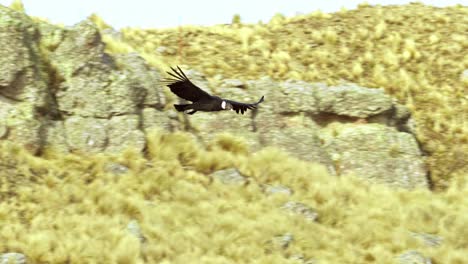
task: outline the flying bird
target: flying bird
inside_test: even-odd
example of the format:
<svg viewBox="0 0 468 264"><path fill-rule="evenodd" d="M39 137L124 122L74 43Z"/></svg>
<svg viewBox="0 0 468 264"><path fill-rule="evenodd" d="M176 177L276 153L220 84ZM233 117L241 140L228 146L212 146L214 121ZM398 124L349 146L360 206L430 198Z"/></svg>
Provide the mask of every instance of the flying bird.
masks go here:
<svg viewBox="0 0 468 264"><path fill-rule="evenodd" d="M198 87L190 81L182 70L177 65L177 69L171 67L173 72L166 72L174 78L169 78L164 81L174 94L184 99L192 102L192 104L174 104L175 109L180 112L191 110L185 113L192 115L198 111L212 112L213 111L232 110L242 114L248 110L246 109L255 109L264 99L264 95L257 103L243 103L225 99L209 94Z"/></svg>

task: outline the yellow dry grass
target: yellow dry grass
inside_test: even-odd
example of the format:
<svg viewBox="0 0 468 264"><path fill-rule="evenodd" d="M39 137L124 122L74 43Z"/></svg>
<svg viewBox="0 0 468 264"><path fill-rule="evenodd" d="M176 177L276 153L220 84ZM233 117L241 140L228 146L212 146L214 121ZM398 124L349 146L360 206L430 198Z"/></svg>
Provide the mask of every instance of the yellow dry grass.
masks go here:
<svg viewBox="0 0 468 264"><path fill-rule="evenodd" d="M372 185L351 177L331 177L322 166L299 161L276 149L265 149L255 153L244 152L244 143L238 140L230 145L224 136L213 141L208 150L201 147L191 135L186 133L164 134L155 132L148 135L149 145L145 157L130 150L117 156L101 155L83 157L72 155L44 158L30 156L27 152L8 143L3 143L0 148L1 164L0 252L20 252L26 255L31 263L298 263L288 259L297 253L324 263L392 263L399 254L407 250L418 250L437 263L466 263L468 259L465 250L468 245L466 224L468 220L468 200L464 199L468 191L466 180L459 177L444 193L433 193L427 190L392 190L380 185ZM234 167L249 178L249 184L238 186L225 185L206 176L213 170ZM289 200L301 202L315 208L319 215L318 222L309 222L302 217L285 213L280 207ZM409 232L430 233L444 238L440 247L429 247L419 240L411 236ZM267 195L262 191L261 184L284 185L295 191L291 197L284 195ZM290 233L295 239L286 250L276 249L269 242L274 236ZM131 219L137 220L147 241L142 244L125 229ZM120 164L130 168L126 174L115 174L107 169L110 164Z"/></svg>

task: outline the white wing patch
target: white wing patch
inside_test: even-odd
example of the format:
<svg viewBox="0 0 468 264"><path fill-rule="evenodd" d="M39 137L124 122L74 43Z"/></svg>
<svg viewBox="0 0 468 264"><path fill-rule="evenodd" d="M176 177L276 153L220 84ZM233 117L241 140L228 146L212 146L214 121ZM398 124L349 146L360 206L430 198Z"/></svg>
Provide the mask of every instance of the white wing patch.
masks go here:
<svg viewBox="0 0 468 264"><path fill-rule="evenodd" d="M221 104L222 109L226 109L226 102L223 100Z"/></svg>

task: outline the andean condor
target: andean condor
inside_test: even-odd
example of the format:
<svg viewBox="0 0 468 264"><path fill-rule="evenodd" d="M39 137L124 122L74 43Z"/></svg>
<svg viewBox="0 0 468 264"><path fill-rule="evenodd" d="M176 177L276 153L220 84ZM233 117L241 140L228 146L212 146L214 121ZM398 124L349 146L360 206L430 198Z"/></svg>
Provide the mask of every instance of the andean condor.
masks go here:
<svg viewBox="0 0 468 264"><path fill-rule="evenodd" d="M250 104L238 102L221 98L220 97L211 95L195 85L190 81L181 69L177 65L177 69L171 68L173 72L166 72L173 77L165 80L166 84L174 94L186 100L193 102L192 104L173 104L177 111L182 112L188 110L192 110L186 113L191 115L198 111L204 111L208 112L212 111L233 110L239 113L243 114L249 109L255 109L264 99L263 95L258 102Z"/></svg>

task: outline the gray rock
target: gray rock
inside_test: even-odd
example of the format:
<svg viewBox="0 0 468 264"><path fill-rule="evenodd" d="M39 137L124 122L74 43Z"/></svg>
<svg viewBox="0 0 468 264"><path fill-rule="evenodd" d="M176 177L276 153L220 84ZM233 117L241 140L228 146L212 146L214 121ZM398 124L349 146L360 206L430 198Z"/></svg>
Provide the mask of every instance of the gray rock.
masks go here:
<svg viewBox="0 0 468 264"><path fill-rule="evenodd" d="M23 13L17 12L0 5L0 45L2 48L0 50L0 94L12 100L19 101L28 102L37 106L43 106L46 102L48 94L47 88L44 80L40 74L40 70L43 63L39 55L39 32L37 27L32 20Z"/></svg>
<svg viewBox="0 0 468 264"><path fill-rule="evenodd" d="M116 60L120 68L124 69L129 72L128 76L135 79L136 83L142 86L145 91L146 96L143 102L144 106L150 106L160 110L166 105L166 100L164 92L168 88L164 86L161 82L162 78L163 78L161 73L155 69L149 66L143 58L136 53L131 53L127 54L123 54L116 56Z"/></svg>
<svg viewBox="0 0 468 264"><path fill-rule="evenodd" d="M294 236L291 234L287 233L287 234L276 236L271 240L271 242L273 249L279 250L283 250L287 249L294 240Z"/></svg>
<svg viewBox="0 0 468 264"><path fill-rule="evenodd" d="M56 94L59 110L69 115L79 115L83 117L89 117L108 118L113 115L136 114L138 106L142 104L147 92L133 75L125 71L119 71L112 57L104 52L104 46L99 31L91 21L85 21L78 24L67 31L63 40L50 56L51 62L64 80L59 86Z"/></svg>
<svg viewBox="0 0 468 264"><path fill-rule="evenodd" d="M3 135L3 139L15 142L21 144L34 153L40 150L41 146L40 130L41 128L41 112L50 101L51 97L48 90L44 76L40 73L44 64L39 52L39 41L40 37L38 29L34 22L23 13L17 12L0 5L0 55L0 117L8 133Z"/></svg>
<svg viewBox="0 0 468 264"><path fill-rule="evenodd" d="M65 37L65 34L66 30L62 27L45 22L40 21L36 21L37 25L39 29L41 36L40 43L41 41L41 46L45 47L47 52L48 50L49 52L54 50L58 47Z"/></svg>
<svg viewBox="0 0 468 264"><path fill-rule="evenodd" d="M412 236L423 242L426 246L432 247L436 247L440 246L443 241L443 238L439 236L425 233L410 232L411 236Z"/></svg>
<svg viewBox="0 0 468 264"><path fill-rule="evenodd" d="M432 262L430 258L426 258L424 255L417 251L413 250L409 251L408 251L402 254L398 257L398 263L403 264L432 264Z"/></svg>
<svg viewBox="0 0 468 264"><path fill-rule="evenodd" d="M230 100L239 101L237 102L253 103L257 102L260 98L261 97L256 97L255 94L250 93L248 90L237 88L230 87L228 88L225 87L217 89L217 95L218 95L223 98ZM246 113L253 113L250 111ZM260 107L262 106L261 104Z"/></svg>
<svg viewBox="0 0 468 264"><path fill-rule="evenodd" d="M46 149L55 153L66 153L70 150L68 145L65 127L63 121L49 120L44 122L45 129L45 133L42 135L44 139Z"/></svg>
<svg viewBox="0 0 468 264"><path fill-rule="evenodd" d="M468 69L466 69L461 73L460 78L461 80L465 82L468 82Z"/></svg>
<svg viewBox="0 0 468 264"><path fill-rule="evenodd" d="M259 107L259 113L262 112L271 114L275 113L280 110L279 106L279 102L285 98L283 94L279 92L281 90L280 83L277 82L268 77L264 77L258 80L250 80L246 82L249 89L244 92L251 96L251 100L256 101L262 96L265 96L265 100Z"/></svg>
<svg viewBox="0 0 468 264"><path fill-rule="evenodd" d="M135 115L126 115L122 116L115 116L110 119L107 123L106 129L107 133L107 145L106 152L117 153L130 148L138 151L142 151L145 146L146 142L144 133L139 128L139 116Z"/></svg>
<svg viewBox="0 0 468 264"><path fill-rule="evenodd" d="M4 108L8 109L8 113L4 122L5 125L8 131L6 139L20 144L33 153L37 153L42 147L41 131L43 127L42 121L42 117L38 116L37 109L33 104L26 102L23 102L12 105L1 105L0 108ZM4 112L1 109L0 112Z"/></svg>
<svg viewBox="0 0 468 264"><path fill-rule="evenodd" d="M127 230L130 234L134 236L142 243L146 242L147 238L144 236L138 223L137 220L132 220L128 223L127 228Z"/></svg>
<svg viewBox="0 0 468 264"><path fill-rule="evenodd" d="M265 98L270 98L269 96L276 94L276 91L281 90L280 83L272 79L271 77L267 76L263 76L258 79L254 80L249 80L245 82L248 88L249 93L253 95L256 98L260 97L265 94ZM270 103L274 102L274 100L268 99ZM265 107L271 104L267 104L263 105Z"/></svg>
<svg viewBox="0 0 468 264"><path fill-rule="evenodd" d="M246 183L247 181L246 177L242 176L237 169L233 168L228 169L220 170L213 172L210 176L215 179L220 181L225 184L232 185L242 185Z"/></svg>
<svg viewBox="0 0 468 264"><path fill-rule="evenodd" d="M107 120L103 119L91 118L75 116L66 119L64 124L67 142L70 151L89 153L98 153L104 151L107 146L108 142L107 133Z"/></svg>
<svg viewBox="0 0 468 264"><path fill-rule="evenodd" d="M416 141L413 136L407 133L402 133L397 131L393 128L391 128L378 124L336 124L332 127L334 135L326 140L331 140L333 141L324 143L330 145L326 146L328 150L336 149L343 150L347 148L358 151L381 152L387 152L392 151L393 156L404 155L416 156L421 154ZM350 146L351 142L354 145Z"/></svg>
<svg viewBox="0 0 468 264"><path fill-rule="evenodd" d="M312 84L301 81L287 81L280 84L281 97L277 99L276 108L278 113L298 113L302 112L312 114L317 114L319 111L319 107L318 102L316 98L316 92L318 88L324 86L320 84Z"/></svg>
<svg viewBox="0 0 468 264"><path fill-rule="evenodd" d="M139 117L136 115L128 115L124 116L116 116L110 119L111 120L75 116L66 119L65 124L65 128L67 144L70 150L87 153L110 152L116 153L124 150L128 148L132 148L141 151L144 147L146 142L144 133L138 129L139 123Z"/></svg>
<svg viewBox="0 0 468 264"><path fill-rule="evenodd" d="M126 74L126 72L121 73L121 72L114 71L112 76L112 84L106 89L107 95L105 99L109 107L108 108L109 113L113 116L121 115L138 114L147 94L146 95L146 91L138 79Z"/></svg>
<svg viewBox="0 0 468 264"><path fill-rule="evenodd" d="M394 100L392 108L388 111L375 115L366 119L368 123L377 123L396 128L398 131L412 133L410 134L415 134L415 126L414 121L411 117L411 113L409 109L405 106L400 104Z"/></svg>
<svg viewBox="0 0 468 264"><path fill-rule="evenodd" d="M69 115L78 115L85 117L110 118L112 115L133 114L137 113L137 106L142 104L145 94L145 90L132 80L125 75L112 72L103 65L89 65L78 74L75 75L62 84L57 94L57 101L59 106L59 110Z"/></svg>
<svg viewBox="0 0 468 264"><path fill-rule="evenodd" d="M427 176L427 172L417 143L414 137L410 134L398 131L393 128L388 127L378 124L336 124L333 128L329 128L328 135L322 134L322 139L325 143L325 147L334 161L337 172L341 175L352 174L375 182L384 183L388 185L406 188L424 187L428 188Z"/></svg>
<svg viewBox="0 0 468 264"><path fill-rule="evenodd" d="M130 170L129 169L128 167L118 163L113 162L106 164L105 169L105 171L106 171L113 174L117 175L121 175L126 173Z"/></svg>
<svg viewBox="0 0 468 264"><path fill-rule="evenodd" d="M192 132L196 133L203 142L207 143L212 141L219 133L230 133L244 139L252 150L258 148L258 136L253 130L251 112L244 115L238 115L231 111L221 111L219 112L208 113L204 112L197 113L191 116L187 116L187 127L189 127Z"/></svg>
<svg viewBox="0 0 468 264"><path fill-rule="evenodd" d="M103 35L109 36L118 41L121 41L122 39L122 33L120 31L113 28L106 28L101 31Z"/></svg>
<svg viewBox="0 0 468 264"><path fill-rule="evenodd" d="M83 71L87 72L86 68L90 68L93 64L101 67L100 71L105 72L110 70L115 64L108 55L104 53L105 46L101 39L101 36L98 29L94 23L90 20L86 20L81 22L64 32L64 38L50 56L51 62L55 67L60 75L66 80L67 80ZM100 75L101 79L108 77L104 74ZM103 80L96 80L96 82L102 82Z"/></svg>
<svg viewBox="0 0 468 264"><path fill-rule="evenodd" d="M104 52L104 46L99 32L95 25L89 21L84 21L69 29L64 31L64 37L50 56L52 65L56 67L58 72L64 80L58 87L56 94L59 111L68 116L62 125L55 122L47 122L48 131L45 142L50 146L60 144L65 140L68 150L82 152L118 152L130 147L141 151L146 143L142 125L143 121L142 108L144 104L157 108L162 108L165 103L165 97L160 88L156 87L161 78L158 72L147 65L142 58L135 54L120 55L116 63L112 57ZM63 125L62 136L60 130Z"/></svg>
<svg viewBox="0 0 468 264"><path fill-rule="evenodd" d="M107 96L107 88L111 83L109 77L111 74L110 69L104 68L99 64L91 65L83 66L81 73L73 76L67 77L64 76L66 81L61 83L56 94L59 110L68 115L79 115L83 117L91 117L106 118L110 117L109 109L109 105L105 100Z"/></svg>
<svg viewBox="0 0 468 264"><path fill-rule="evenodd" d="M393 119L397 122L403 122L409 118L410 118L411 114L410 110L405 106L396 102L394 102L394 106Z"/></svg>
<svg viewBox="0 0 468 264"><path fill-rule="evenodd" d="M145 132L147 132L152 129L158 129L164 131L172 131L179 127L179 123L178 120L171 119L168 111L163 112L151 107L145 107L142 112L142 117L143 123L142 125Z"/></svg>
<svg viewBox="0 0 468 264"><path fill-rule="evenodd" d="M292 154L299 159L320 163L326 166L331 174L335 173L332 161L326 152L321 146L321 142L317 135L320 128L312 119L310 115L317 112L317 108L315 104L314 89L315 85L306 84L305 82L292 81L279 84L273 81L269 78L264 78L257 81L249 81L248 84L253 94L260 95L265 95L265 102L260 105L258 112L255 116L254 120L254 130L258 133L259 141L262 146L274 146L284 150Z"/></svg>
<svg viewBox="0 0 468 264"><path fill-rule="evenodd" d="M274 195L281 194L289 196L291 196L293 192L292 191L291 189L285 186L281 185L275 185L277 186L269 185L264 185L263 188L264 192L269 195Z"/></svg>
<svg viewBox="0 0 468 264"><path fill-rule="evenodd" d="M329 155L323 147L318 134L320 128L313 122L311 118L303 114L290 116L277 115L273 113L259 111L255 122L259 137L260 143L264 146L274 146L284 150L292 154L299 159L320 163L327 167L331 174L335 174L335 171L333 163Z"/></svg>
<svg viewBox="0 0 468 264"><path fill-rule="evenodd" d="M317 87L315 94L318 107L321 112L330 113L343 116L365 118L382 113L391 109L393 103L392 99L389 95L385 94L383 89L373 89L365 88L352 84L343 85L332 87Z"/></svg>
<svg viewBox="0 0 468 264"><path fill-rule="evenodd" d="M299 215L303 216L306 220L312 222L316 221L318 217L318 213L315 210L308 206L302 203L291 201L289 201L282 206L282 209L286 210L289 213L295 215Z"/></svg>
<svg viewBox="0 0 468 264"><path fill-rule="evenodd" d="M27 263L27 259L25 255L20 253L5 253L0 255L0 264L25 264Z"/></svg>
<svg viewBox="0 0 468 264"><path fill-rule="evenodd" d="M319 263L318 260L314 259L315 258L308 259L301 254L293 254L295 255L291 255L288 259L295 261L297 262L295 263L306 264L315 264Z"/></svg>

